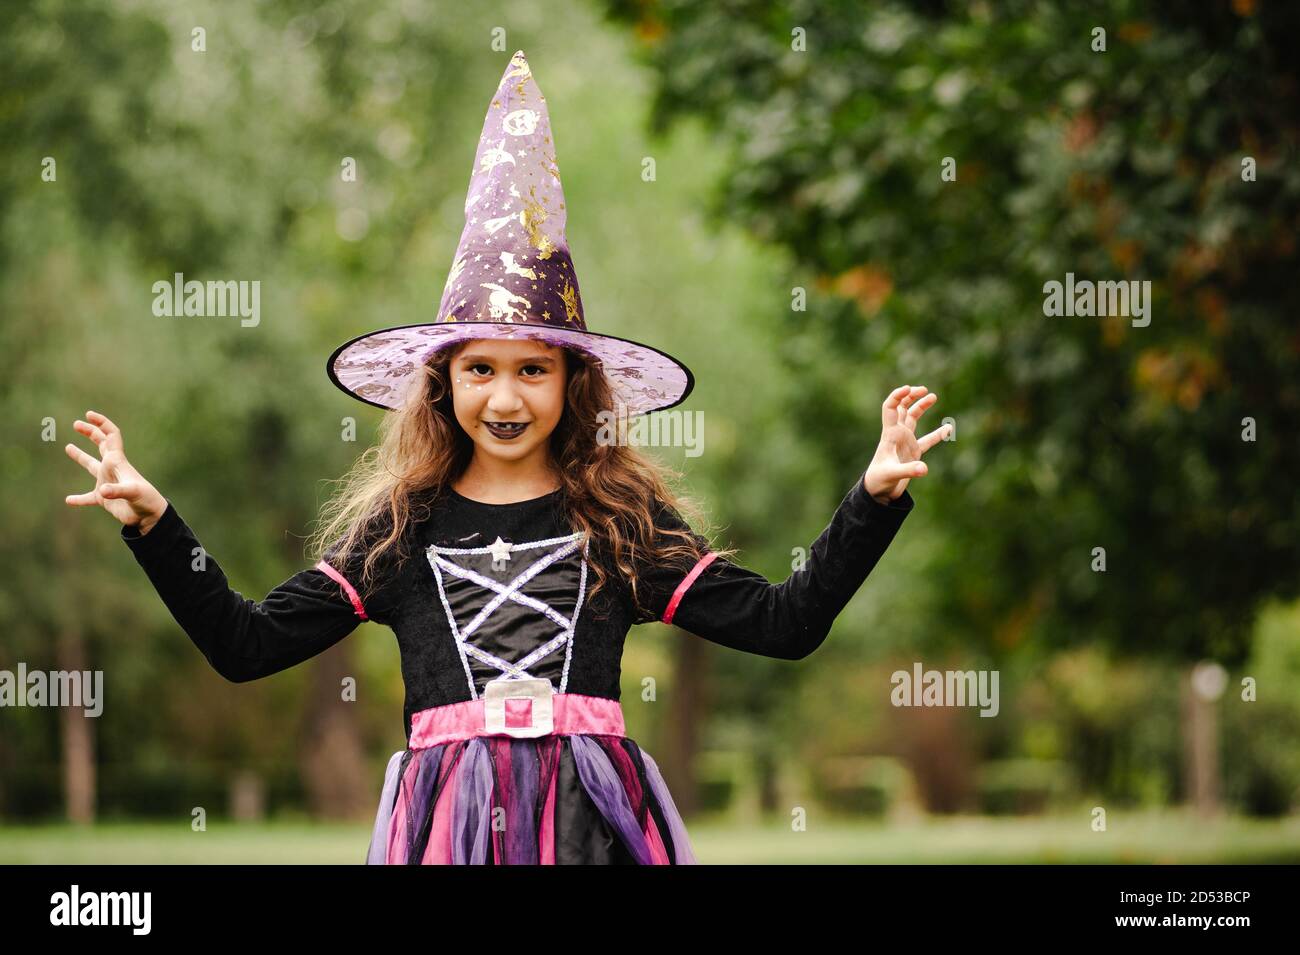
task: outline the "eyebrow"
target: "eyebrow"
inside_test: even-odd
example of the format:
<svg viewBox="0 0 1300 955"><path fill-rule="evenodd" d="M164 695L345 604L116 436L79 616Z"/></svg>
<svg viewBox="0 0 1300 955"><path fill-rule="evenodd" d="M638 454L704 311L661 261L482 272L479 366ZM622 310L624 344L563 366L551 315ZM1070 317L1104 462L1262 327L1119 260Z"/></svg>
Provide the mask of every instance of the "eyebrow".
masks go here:
<svg viewBox="0 0 1300 955"><path fill-rule="evenodd" d="M520 359L520 364L555 365L555 359L546 356L538 355ZM494 363L494 359L487 356L475 354L461 355L458 360L466 363L473 362L479 362Z"/></svg>

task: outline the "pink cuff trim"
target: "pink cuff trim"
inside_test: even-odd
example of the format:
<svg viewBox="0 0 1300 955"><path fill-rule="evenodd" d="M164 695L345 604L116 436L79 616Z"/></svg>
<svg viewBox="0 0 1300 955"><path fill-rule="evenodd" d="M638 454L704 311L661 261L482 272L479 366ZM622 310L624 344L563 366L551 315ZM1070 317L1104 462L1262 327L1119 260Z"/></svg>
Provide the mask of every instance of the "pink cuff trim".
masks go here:
<svg viewBox="0 0 1300 955"><path fill-rule="evenodd" d="M710 563L719 555L715 552L711 552L700 559L691 571L677 587L662 618L663 623L670 624L680 601L688 589Z"/></svg>
<svg viewBox="0 0 1300 955"><path fill-rule="evenodd" d="M343 589L354 607L355 613L363 620L369 620L362 603L356 591L343 575L323 560L319 560L316 568L324 573L340 585Z"/></svg>

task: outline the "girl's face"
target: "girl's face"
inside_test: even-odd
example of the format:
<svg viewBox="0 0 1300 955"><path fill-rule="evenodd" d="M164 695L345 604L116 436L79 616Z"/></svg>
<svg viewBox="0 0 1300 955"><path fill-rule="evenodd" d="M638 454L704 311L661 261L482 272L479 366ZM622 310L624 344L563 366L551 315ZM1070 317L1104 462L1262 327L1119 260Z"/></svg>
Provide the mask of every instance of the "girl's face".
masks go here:
<svg viewBox="0 0 1300 955"><path fill-rule="evenodd" d="M450 364L456 420L476 444L476 454L518 463L534 457L540 469L549 463L549 436L560 421L565 405L567 368L562 348L533 340L480 339L468 342ZM524 426L515 428L493 427L497 424Z"/></svg>

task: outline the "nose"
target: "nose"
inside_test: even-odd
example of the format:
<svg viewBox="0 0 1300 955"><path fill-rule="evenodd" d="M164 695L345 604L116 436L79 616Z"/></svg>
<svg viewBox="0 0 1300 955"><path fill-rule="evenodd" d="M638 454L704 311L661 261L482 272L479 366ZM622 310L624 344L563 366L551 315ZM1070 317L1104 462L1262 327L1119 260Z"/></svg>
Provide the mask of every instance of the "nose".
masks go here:
<svg viewBox="0 0 1300 955"><path fill-rule="evenodd" d="M494 415L509 415L515 413L522 407L523 403L516 384L511 376L498 374L489 386L490 393L487 403L487 407Z"/></svg>

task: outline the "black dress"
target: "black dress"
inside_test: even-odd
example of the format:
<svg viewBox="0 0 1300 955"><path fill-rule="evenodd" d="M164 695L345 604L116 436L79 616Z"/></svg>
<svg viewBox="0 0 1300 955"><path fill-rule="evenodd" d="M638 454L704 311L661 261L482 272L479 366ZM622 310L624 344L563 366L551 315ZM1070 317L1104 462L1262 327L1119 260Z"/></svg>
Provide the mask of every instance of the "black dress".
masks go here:
<svg viewBox="0 0 1300 955"><path fill-rule="evenodd" d="M624 639L631 624L662 620L720 645L769 657L798 660L821 646L834 620L880 559L915 502L907 492L887 506L874 501L858 476L799 570L779 584L711 552L692 568L638 565L639 612L625 589L608 585L588 601L590 549L563 521L560 492L503 506L473 501L448 488L428 501L427 516L409 526L408 560L389 555L366 594L357 591L363 554L327 553L327 559L290 577L257 603L233 591L212 556L196 564L199 543L172 503L146 536L124 526L123 538L181 627L218 673L236 683L269 676L323 652L369 619L390 627L397 637L405 690L404 719L407 747L390 758L367 862L378 863L694 863L684 827L653 759L623 732L619 679ZM660 506L656 526L690 529L674 510Z"/></svg>

